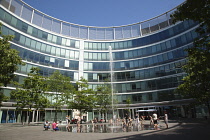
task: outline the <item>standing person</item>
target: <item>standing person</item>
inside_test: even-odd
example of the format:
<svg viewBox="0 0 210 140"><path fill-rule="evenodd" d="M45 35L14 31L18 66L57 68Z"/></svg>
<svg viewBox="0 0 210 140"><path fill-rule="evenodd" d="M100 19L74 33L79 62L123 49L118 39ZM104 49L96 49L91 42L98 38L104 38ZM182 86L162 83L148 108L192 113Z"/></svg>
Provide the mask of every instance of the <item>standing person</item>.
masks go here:
<svg viewBox="0 0 210 140"><path fill-rule="evenodd" d="M126 125L128 125L128 121L129 117L127 113L125 115Z"/></svg>
<svg viewBox="0 0 210 140"><path fill-rule="evenodd" d="M164 121L166 125L167 130L168 128L168 115L166 111L164 113Z"/></svg>
<svg viewBox="0 0 210 140"><path fill-rule="evenodd" d="M150 121L150 127L153 123L154 125L154 123L153 119L151 115L149 115Z"/></svg>
<svg viewBox="0 0 210 140"><path fill-rule="evenodd" d="M157 120L158 120L157 114L154 112L152 116L154 124L154 129L157 130L158 126Z"/></svg>
<svg viewBox="0 0 210 140"><path fill-rule="evenodd" d="M66 122L67 124L70 123L70 118L67 114L66 116Z"/></svg>

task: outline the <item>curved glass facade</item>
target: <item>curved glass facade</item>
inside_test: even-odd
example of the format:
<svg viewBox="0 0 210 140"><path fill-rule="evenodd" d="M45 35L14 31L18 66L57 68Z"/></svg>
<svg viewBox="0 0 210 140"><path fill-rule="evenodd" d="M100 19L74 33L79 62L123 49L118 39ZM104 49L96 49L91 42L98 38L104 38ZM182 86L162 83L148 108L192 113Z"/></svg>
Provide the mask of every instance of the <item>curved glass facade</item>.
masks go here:
<svg viewBox="0 0 210 140"><path fill-rule="evenodd" d="M49 76L57 69L63 74L70 77L72 82L76 82L82 76L89 81L89 87L95 89L97 85L103 84L106 79L110 78L110 73L113 72L113 79L114 93L118 103L118 108L126 108L126 99L131 98L130 108L137 108L148 105L157 106L163 105L168 106L179 104L185 104L186 100L180 95L173 92L176 87L182 83L182 79L185 74L181 68L186 62L185 58L187 54L185 50L193 45L193 41L198 35L195 31L197 23L190 21L180 22L173 25L169 16L176 9L173 9L159 16L143 22L123 26L107 27L93 27L69 23L49 16L33 8L20 0L0 0L0 20L3 24L2 31L4 35L15 35L14 39L11 43L12 48L18 50L21 57L26 64L25 66L20 66L20 69L16 72L17 76L14 80L22 83L24 78L33 66L40 67L42 76ZM11 85L3 89L5 94L8 95L13 86ZM112 49L111 52L114 59L110 61L110 54L109 45ZM113 66L113 71L109 70L111 61Z"/></svg>

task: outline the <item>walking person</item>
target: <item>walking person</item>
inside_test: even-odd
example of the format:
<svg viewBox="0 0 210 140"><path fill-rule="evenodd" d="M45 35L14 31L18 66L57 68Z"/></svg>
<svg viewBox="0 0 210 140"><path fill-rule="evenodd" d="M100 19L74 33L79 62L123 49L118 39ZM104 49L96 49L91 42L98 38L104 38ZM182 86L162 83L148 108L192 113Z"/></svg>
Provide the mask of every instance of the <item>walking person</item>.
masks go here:
<svg viewBox="0 0 210 140"><path fill-rule="evenodd" d="M152 116L153 118L154 125L154 129L157 130L158 128L158 121L157 123L158 118L156 113L154 112Z"/></svg>
<svg viewBox="0 0 210 140"><path fill-rule="evenodd" d="M164 121L166 125L167 130L169 128L168 125L168 115L166 111L164 111Z"/></svg>

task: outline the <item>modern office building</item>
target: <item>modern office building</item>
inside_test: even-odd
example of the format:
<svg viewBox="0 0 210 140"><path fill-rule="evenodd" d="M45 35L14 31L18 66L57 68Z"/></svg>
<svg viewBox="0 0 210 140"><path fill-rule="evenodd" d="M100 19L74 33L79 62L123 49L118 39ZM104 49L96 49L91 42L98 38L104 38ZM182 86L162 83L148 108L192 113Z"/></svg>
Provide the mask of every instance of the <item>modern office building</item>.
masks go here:
<svg viewBox="0 0 210 140"><path fill-rule="evenodd" d="M183 50L193 45L193 39L199 35L194 31L198 24L192 21L179 22L173 25L170 16L176 8L151 19L141 22L124 26L106 27L96 27L74 24L52 17L41 12L20 0L0 0L0 20L3 24L2 29L3 34L8 35L14 35L15 37L11 43L11 47L19 51L22 61L27 64L24 66L20 66L19 70L15 72L16 76L15 81L22 83L31 67L40 67L42 76L49 76L57 69L63 74L71 78L73 83L79 80L81 76L88 80L90 88L95 89L97 85L103 84L112 75L113 94L117 100L117 106L115 112L119 117L123 117L123 110L128 107L126 100L130 98L131 102L129 105L130 115L134 116L135 112L141 109L157 109L161 113L164 109L168 109L172 115L180 115L184 117L192 111L186 107L192 99L185 99L179 94L174 92L177 86L182 83L182 79L185 74L181 68L186 62L187 53ZM13 99L4 103L0 110L0 119L1 123L16 122L20 121L20 117L25 120L26 111L17 112L12 104ZM48 108L38 112L33 111L33 117L32 121L43 121L44 119L53 120L54 108ZM64 109L58 114L58 118L65 120L66 114L73 114L72 110ZM4 95L10 96L10 92L15 88L9 85L3 88ZM86 116L88 120L92 119L98 115L96 112L88 112Z"/></svg>

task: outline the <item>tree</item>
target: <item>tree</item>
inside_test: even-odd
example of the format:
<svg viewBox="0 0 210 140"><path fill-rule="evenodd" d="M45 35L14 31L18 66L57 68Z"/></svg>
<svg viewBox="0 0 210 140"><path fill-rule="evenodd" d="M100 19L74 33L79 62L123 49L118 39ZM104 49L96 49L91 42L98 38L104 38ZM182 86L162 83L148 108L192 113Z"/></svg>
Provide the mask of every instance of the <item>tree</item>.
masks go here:
<svg viewBox="0 0 210 140"><path fill-rule="evenodd" d="M126 100L126 110L125 108L126 113L130 113L130 108L131 100L132 99L128 98Z"/></svg>
<svg viewBox="0 0 210 140"><path fill-rule="evenodd" d="M20 65L25 64L21 61L21 57L19 57L18 52L17 50L13 49L10 48L10 41L15 37L11 35L2 35L1 29L0 32L0 36L3 38L0 38L0 71L0 86L7 86L15 76L14 73L17 69L18 71L18 65ZM2 25L0 22L0 29Z"/></svg>
<svg viewBox="0 0 210 140"><path fill-rule="evenodd" d="M109 111L107 110L110 110L112 102L112 98L111 85L106 83L104 83L104 84L97 87L96 92L97 93L96 96L96 105L97 103L96 109L97 107L99 111L101 114L105 114ZM106 123L106 118L105 121Z"/></svg>
<svg viewBox="0 0 210 140"><path fill-rule="evenodd" d="M16 105L18 110L22 110L26 107L28 112L32 111L32 108L34 108L37 110L42 109L48 106L49 104L49 102L46 97L46 79L45 81L44 77L40 76L39 71L39 69L37 68L32 67L30 72L26 78L24 79L24 83L22 84L16 83L17 87L15 91L14 89L11 93L13 98L14 97L15 98L17 103ZM28 116L28 123L30 123L30 114L32 113L29 113Z"/></svg>
<svg viewBox="0 0 210 140"><path fill-rule="evenodd" d="M0 38L0 72L0 87L3 86L7 86L15 76L14 73L18 68L18 64L19 65L25 64L21 61L21 59L18 55L18 51L15 50L10 48L10 42L14 37L15 36L7 35L2 35L1 29L0 31L0 36L3 38ZM2 102L3 101L7 101L9 98L5 96L2 92L0 92L0 106ZM0 22L0 29L2 25ZM0 89L1 90L1 87Z"/></svg>
<svg viewBox="0 0 210 140"><path fill-rule="evenodd" d="M72 99L72 93L74 89L74 88L70 81L70 78L63 75L58 71L56 71L48 78L47 82L48 86L48 90L49 92L53 92L53 94L51 94L53 101L53 103L51 104L55 109L55 114L54 121L57 121L57 113L68 101Z"/></svg>
<svg viewBox="0 0 210 140"><path fill-rule="evenodd" d="M178 8L173 15L171 15L172 18L174 23L178 21L191 20L192 20L199 23L199 26L196 30L197 34L198 32L200 36L199 38L195 39L193 47L186 50L188 52L187 63L183 68L184 70L187 74L187 76L183 78L184 83L180 85L177 89L177 91L189 97L194 98L197 102L195 103L201 104L206 103L210 113L209 101L210 97L210 62L210 40L209 36L210 30L210 0L187 0L184 4L179 7Z"/></svg>
<svg viewBox="0 0 210 140"><path fill-rule="evenodd" d="M73 93L73 100L72 100L69 102L68 103L69 108L76 109L78 109L80 112L80 118L83 112L84 114L84 112L92 110L95 106L96 105L96 101L95 92L91 89L88 88L88 84L87 80L85 80L82 76L79 81L76 82L76 88Z"/></svg>
<svg viewBox="0 0 210 140"><path fill-rule="evenodd" d="M4 94L0 92L0 108L2 106L2 102L5 101L9 100L9 97L5 96Z"/></svg>

